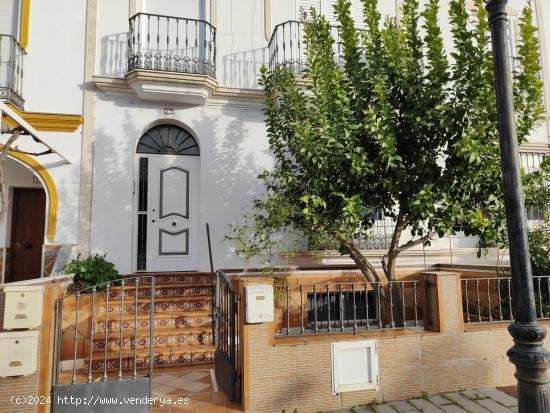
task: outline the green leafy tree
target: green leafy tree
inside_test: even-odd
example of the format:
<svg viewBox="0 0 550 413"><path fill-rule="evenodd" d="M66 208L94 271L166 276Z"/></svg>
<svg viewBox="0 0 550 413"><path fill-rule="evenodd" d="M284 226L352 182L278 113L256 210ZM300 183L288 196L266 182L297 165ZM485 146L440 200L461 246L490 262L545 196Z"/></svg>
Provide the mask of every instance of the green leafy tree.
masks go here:
<svg viewBox="0 0 550 413"><path fill-rule="evenodd" d="M357 30L351 15L349 1L339 0L335 7L343 65L338 65L334 56L335 42L329 23L312 9L304 19L308 64L302 80L284 67L262 68L260 80L266 94L265 111L270 149L274 157L274 167L260 175L266 186L266 193L254 201L248 224L235 229L233 239L239 239L249 252L270 249L279 232L290 228L312 240L327 239L335 241L342 253L349 254L369 281L384 280L357 246L356 240L364 236L380 213L393 218L395 225L390 246L382 261L385 278L395 280L396 259L403 251L430 242L434 237L452 234L459 225L467 228L467 234L480 236L480 246L496 243L503 234L504 222L495 99L487 17L482 0L476 0L474 15L466 11L466 0L451 0L449 10L453 48L446 52L438 19L439 0L428 0L423 8L417 0L404 0L401 21L381 16L377 9L377 0L363 0L365 30ZM526 8L520 21L519 66L514 76L519 138L522 142L540 119L539 51L530 9ZM404 233L410 234L404 242Z"/></svg>
<svg viewBox="0 0 550 413"><path fill-rule="evenodd" d="M541 164L539 170L531 173L524 176L525 194L526 206L532 213L534 218L538 221L539 225L529 231L529 245L533 275L550 275L550 213L549 209L550 203L550 157L547 157Z"/></svg>

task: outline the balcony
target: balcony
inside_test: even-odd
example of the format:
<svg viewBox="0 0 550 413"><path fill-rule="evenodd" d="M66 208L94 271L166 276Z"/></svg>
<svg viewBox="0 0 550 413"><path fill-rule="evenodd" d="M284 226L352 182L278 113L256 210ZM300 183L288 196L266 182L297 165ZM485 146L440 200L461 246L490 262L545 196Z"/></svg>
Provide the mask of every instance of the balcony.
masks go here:
<svg viewBox="0 0 550 413"><path fill-rule="evenodd" d="M0 34L0 99L7 103L11 103L23 111L24 101L22 96L23 74L23 61L25 52L13 36Z"/></svg>
<svg viewBox="0 0 550 413"><path fill-rule="evenodd" d="M205 103L216 75L216 30L208 21L151 14L139 13L129 19L128 56L128 72L126 77L130 85L142 99L157 100L194 104L201 104Z"/></svg>
<svg viewBox="0 0 550 413"><path fill-rule="evenodd" d="M304 41L304 23L299 21L290 20L277 25L274 29L268 45L269 55L269 67L271 71L277 66L281 66L292 70L296 76L302 75L307 65L307 47ZM340 43L339 30L337 26L331 26L331 33L335 41L333 47L334 57L335 63L341 67L344 63L343 51Z"/></svg>

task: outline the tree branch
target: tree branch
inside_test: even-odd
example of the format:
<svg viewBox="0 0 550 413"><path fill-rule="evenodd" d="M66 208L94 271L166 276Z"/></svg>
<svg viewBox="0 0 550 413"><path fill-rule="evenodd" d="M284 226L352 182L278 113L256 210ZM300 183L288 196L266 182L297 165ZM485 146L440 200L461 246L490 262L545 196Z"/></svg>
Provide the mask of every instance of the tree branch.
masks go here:
<svg viewBox="0 0 550 413"><path fill-rule="evenodd" d="M424 243L434 237L437 233L436 231L432 231L432 232L420 238L415 240L411 240L401 246L397 249L398 253L400 253L408 249L412 248L416 246Z"/></svg>
<svg viewBox="0 0 550 413"><path fill-rule="evenodd" d="M54 153L53 150L49 149L46 150L41 152L29 152L21 150L17 147L11 149L11 151L27 155L36 156L41 156Z"/></svg>

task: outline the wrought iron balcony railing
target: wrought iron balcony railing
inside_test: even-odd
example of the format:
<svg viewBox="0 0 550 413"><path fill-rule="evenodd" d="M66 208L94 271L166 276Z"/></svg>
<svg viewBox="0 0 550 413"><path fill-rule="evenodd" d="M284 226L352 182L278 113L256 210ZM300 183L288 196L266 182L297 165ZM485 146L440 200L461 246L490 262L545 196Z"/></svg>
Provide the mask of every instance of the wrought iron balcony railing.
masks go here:
<svg viewBox="0 0 550 413"><path fill-rule="evenodd" d="M24 104L22 95L23 77L23 63L25 52L18 42L13 36L0 34L0 99L12 103L22 109Z"/></svg>
<svg viewBox="0 0 550 413"><path fill-rule="evenodd" d="M158 71L207 75L215 78L216 44L216 29L208 22L200 20L142 13L138 13L129 20L128 70L141 69Z"/></svg>
<svg viewBox="0 0 550 413"><path fill-rule="evenodd" d="M307 47L304 38L304 29L305 23L299 21L291 20L279 24L275 27L268 45L269 55L269 67L272 71L277 65L292 69L295 75L300 75L307 66ZM335 63L340 66L344 64L344 60L339 31L338 26L331 26L331 32L332 36L335 41L333 47Z"/></svg>

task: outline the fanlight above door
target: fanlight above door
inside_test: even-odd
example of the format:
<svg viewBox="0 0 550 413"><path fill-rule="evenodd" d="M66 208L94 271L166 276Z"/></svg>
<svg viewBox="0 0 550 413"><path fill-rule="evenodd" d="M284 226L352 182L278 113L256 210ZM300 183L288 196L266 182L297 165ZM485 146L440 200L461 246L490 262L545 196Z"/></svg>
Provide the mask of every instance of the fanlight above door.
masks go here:
<svg viewBox="0 0 550 413"><path fill-rule="evenodd" d="M137 148L137 153L150 154L166 154L177 155L200 156L200 150L197 142L191 134L184 129L174 125L159 125L148 130L140 139Z"/></svg>

